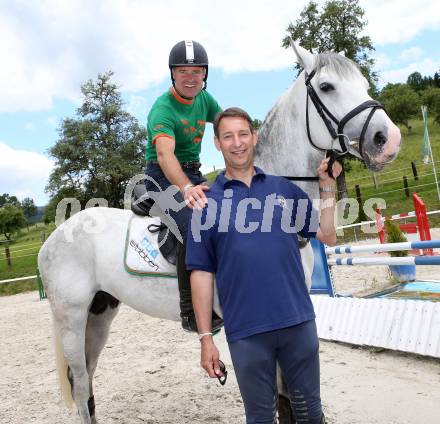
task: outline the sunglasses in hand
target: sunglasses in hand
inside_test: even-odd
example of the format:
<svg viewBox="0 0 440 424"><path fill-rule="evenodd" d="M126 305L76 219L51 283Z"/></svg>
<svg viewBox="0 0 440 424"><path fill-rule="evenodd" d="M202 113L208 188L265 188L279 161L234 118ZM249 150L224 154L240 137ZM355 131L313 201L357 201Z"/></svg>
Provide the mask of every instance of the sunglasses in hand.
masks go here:
<svg viewBox="0 0 440 424"><path fill-rule="evenodd" d="M227 378L228 373L226 369L225 365L220 359L219 361L220 371L221 371L223 375L217 375L217 377L219 381L222 386L225 385Z"/></svg>

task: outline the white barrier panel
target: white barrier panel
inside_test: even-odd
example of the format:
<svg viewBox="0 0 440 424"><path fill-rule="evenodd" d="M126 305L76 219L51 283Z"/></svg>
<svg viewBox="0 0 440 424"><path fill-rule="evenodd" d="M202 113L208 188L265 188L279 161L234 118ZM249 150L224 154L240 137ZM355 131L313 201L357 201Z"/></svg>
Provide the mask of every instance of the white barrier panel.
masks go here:
<svg viewBox="0 0 440 424"><path fill-rule="evenodd" d="M317 295L311 295L312 300L317 318L316 319L319 337L326 340L337 341L360 345L379 347L440 358L440 302L434 302L414 300L400 300L375 298L371 299L349 298L335 298Z"/></svg>

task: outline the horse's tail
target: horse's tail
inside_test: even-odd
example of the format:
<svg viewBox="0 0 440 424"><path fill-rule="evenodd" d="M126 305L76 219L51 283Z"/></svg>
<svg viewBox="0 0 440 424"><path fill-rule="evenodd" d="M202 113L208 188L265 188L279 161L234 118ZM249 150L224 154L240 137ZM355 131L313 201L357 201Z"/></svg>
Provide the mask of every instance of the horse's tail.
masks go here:
<svg viewBox="0 0 440 424"><path fill-rule="evenodd" d="M64 351L62 345L60 336L54 324L54 337L55 349L56 363L58 378L59 385L62 397L65 403L68 408L72 408L74 402L72 394L72 389L71 384L68 378L68 365L64 355Z"/></svg>

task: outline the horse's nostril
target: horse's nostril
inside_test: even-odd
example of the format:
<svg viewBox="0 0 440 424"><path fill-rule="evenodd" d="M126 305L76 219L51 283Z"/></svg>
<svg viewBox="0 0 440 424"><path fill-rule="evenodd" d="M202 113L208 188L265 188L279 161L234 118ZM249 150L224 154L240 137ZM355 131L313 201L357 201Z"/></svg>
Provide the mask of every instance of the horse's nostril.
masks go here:
<svg viewBox="0 0 440 424"><path fill-rule="evenodd" d="M378 146L382 146L387 142L387 138L383 133L379 131L374 136L374 143Z"/></svg>

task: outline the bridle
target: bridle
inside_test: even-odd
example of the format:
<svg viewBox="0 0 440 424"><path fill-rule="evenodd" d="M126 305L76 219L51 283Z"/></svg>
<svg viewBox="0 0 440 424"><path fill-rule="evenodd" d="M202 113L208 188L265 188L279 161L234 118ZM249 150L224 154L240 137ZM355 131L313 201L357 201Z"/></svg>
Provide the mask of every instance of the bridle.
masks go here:
<svg viewBox="0 0 440 424"><path fill-rule="evenodd" d="M350 153L348 149L349 145L354 144L343 132L345 125L358 114L367 109L371 109L365 121L359 137L359 154L362 156L363 143L368 126L374 113L379 109L384 109L384 107L380 102L373 100L368 100L362 103L350 111L340 121L329 111L316 92L311 83L312 78L316 75L316 68L309 74L305 73L305 84L307 89L306 110L306 125L308 138L311 145L316 149L325 153L326 157L330 157L328 172L329 176L333 178L332 167L334 161L339 159ZM337 150L332 147L330 149L319 147L313 140L311 136L309 118L309 99L311 100L320 116L333 140L338 139L341 149ZM291 177L287 176L286 179L297 181L316 181L319 177ZM338 126L336 130L331 121Z"/></svg>

